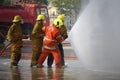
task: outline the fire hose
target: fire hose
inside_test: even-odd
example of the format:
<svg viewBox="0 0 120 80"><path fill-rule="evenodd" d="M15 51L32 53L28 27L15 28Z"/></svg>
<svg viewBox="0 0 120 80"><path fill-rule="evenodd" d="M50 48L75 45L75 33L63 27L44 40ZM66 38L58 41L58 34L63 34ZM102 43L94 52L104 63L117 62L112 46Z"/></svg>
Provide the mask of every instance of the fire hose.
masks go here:
<svg viewBox="0 0 120 80"><path fill-rule="evenodd" d="M5 50L10 46L12 42L10 42L6 45L5 46L0 52L0 56L3 55L4 55ZM18 38L21 39L26 39L30 36L23 36L22 38ZM5 39L7 40L6 37ZM16 41L17 41L17 40L16 39Z"/></svg>
<svg viewBox="0 0 120 80"><path fill-rule="evenodd" d="M11 45L11 42L9 43L1 50L0 55L1 56L2 54L3 56L5 51L8 47L9 46Z"/></svg>
<svg viewBox="0 0 120 80"><path fill-rule="evenodd" d="M3 55L4 52L8 47L11 43L8 43L0 52L0 56ZM6 38L2 33L1 31L0 34L3 38L7 40Z"/></svg>
<svg viewBox="0 0 120 80"><path fill-rule="evenodd" d="M2 33L1 31L0 34L5 40L6 38Z"/></svg>

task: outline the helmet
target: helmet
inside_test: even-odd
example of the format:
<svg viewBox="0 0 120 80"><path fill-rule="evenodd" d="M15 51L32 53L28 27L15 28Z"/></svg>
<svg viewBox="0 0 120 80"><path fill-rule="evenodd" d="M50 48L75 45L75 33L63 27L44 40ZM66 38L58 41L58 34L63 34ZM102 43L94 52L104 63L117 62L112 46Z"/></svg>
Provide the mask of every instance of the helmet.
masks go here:
<svg viewBox="0 0 120 80"><path fill-rule="evenodd" d="M45 16L41 14L39 15L38 15L36 20L43 20L44 21L45 20Z"/></svg>
<svg viewBox="0 0 120 80"><path fill-rule="evenodd" d="M57 18L58 19L62 19L60 20L64 21L64 16L63 15L59 15Z"/></svg>
<svg viewBox="0 0 120 80"><path fill-rule="evenodd" d="M60 19L55 19L53 24L57 27L61 27L63 24L62 20Z"/></svg>
<svg viewBox="0 0 120 80"><path fill-rule="evenodd" d="M17 14L14 18L13 22L18 22L22 20L22 18L18 15Z"/></svg>

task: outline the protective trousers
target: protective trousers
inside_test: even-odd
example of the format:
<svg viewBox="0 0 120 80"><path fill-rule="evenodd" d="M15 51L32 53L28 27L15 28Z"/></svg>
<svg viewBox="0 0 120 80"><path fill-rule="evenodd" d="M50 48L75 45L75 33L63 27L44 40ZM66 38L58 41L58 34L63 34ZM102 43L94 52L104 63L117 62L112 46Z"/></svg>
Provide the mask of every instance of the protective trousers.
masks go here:
<svg viewBox="0 0 120 80"><path fill-rule="evenodd" d="M31 62L31 66L34 65L36 65L40 55L42 51L42 46L38 45L34 45L32 49L32 55Z"/></svg>
<svg viewBox="0 0 120 80"><path fill-rule="evenodd" d="M60 61L60 57L61 57L59 49L52 50L46 49L44 47L43 53L42 51L40 58L39 56L38 64L42 65L46 58L50 53L52 54L55 60L55 64L56 68L59 68L61 66Z"/></svg>
<svg viewBox="0 0 120 80"><path fill-rule="evenodd" d="M21 46L15 46L13 43L11 47L12 48L11 61L10 65L13 66L11 65L16 66L17 66L19 61L20 61L21 57Z"/></svg>
<svg viewBox="0 0 120 80"><path fill-rule="evenodd" d="M62 44L59 44L58 46L60 51L61 57L60 58L61 62L61 66L64 66L65 65L64 56L64 52ZM47 61L47 65L51 67L51 66L53 63L54 58L52 54L49 54Z"/></svg>

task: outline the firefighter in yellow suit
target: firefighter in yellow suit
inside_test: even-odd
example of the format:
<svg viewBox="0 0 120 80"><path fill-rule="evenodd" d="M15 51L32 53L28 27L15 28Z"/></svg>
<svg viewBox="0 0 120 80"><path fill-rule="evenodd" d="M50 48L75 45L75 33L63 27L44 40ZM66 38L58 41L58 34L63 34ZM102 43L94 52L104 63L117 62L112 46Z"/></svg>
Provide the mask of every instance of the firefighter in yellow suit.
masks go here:
<svg viewBox="0 0 120 80"><path fill-rule="evenodd" d="M11 44L11 49L12 55L11 53L10 67L14 67L13 66L17 67L18 63L21 58L21 49L23 45L23 41L22 40L23 38L27 38L28 37L24 36L23 35L21 27L21 23L22 19L19 15L16 15L14 18L13 23L10 27L8 31L7 38L9 42L10 40Z"/></svg>
<svg viewBox="0 0 120 80"><path fill-rule="evenodd" d="M37 16L36 22L33 29L31 36L32 42L32 52L31 63L30 67L31 65L31 67L36 66L37 62L38 59L42 51L43 44L43 40L44 32L43 33L42 29L45 19L44 15L41 14Z"/></svg>

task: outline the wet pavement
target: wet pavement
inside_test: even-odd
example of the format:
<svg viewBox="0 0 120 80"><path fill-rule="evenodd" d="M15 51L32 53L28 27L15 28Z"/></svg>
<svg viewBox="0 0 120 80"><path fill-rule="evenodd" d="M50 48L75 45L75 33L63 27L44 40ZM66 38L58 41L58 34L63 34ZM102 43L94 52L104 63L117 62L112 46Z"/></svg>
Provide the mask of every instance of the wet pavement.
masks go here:
<svg viewBox="0 0 120 80"><path fill-rule="evenodd" d="M74 52L71 46L66 41L64 44L65 57L65 61L67 66L66 68L62 68L56 69L54 63L52 68L47 68L46 60L44 63L44 68L32 68L28 67L30 66L31 48L30 46L31 46L29 41L26 41L24 46L23 47L22 59L20 60L19 65L17 68L9 68L9 67L10 58L9 60L10 55L10 48L7 49L5 53L5 55L1 56L0 57L0 80L120 80L120 74L110 73L97 71L93 71L85 69L84 69L77 58L77 57Z"/></svg>

